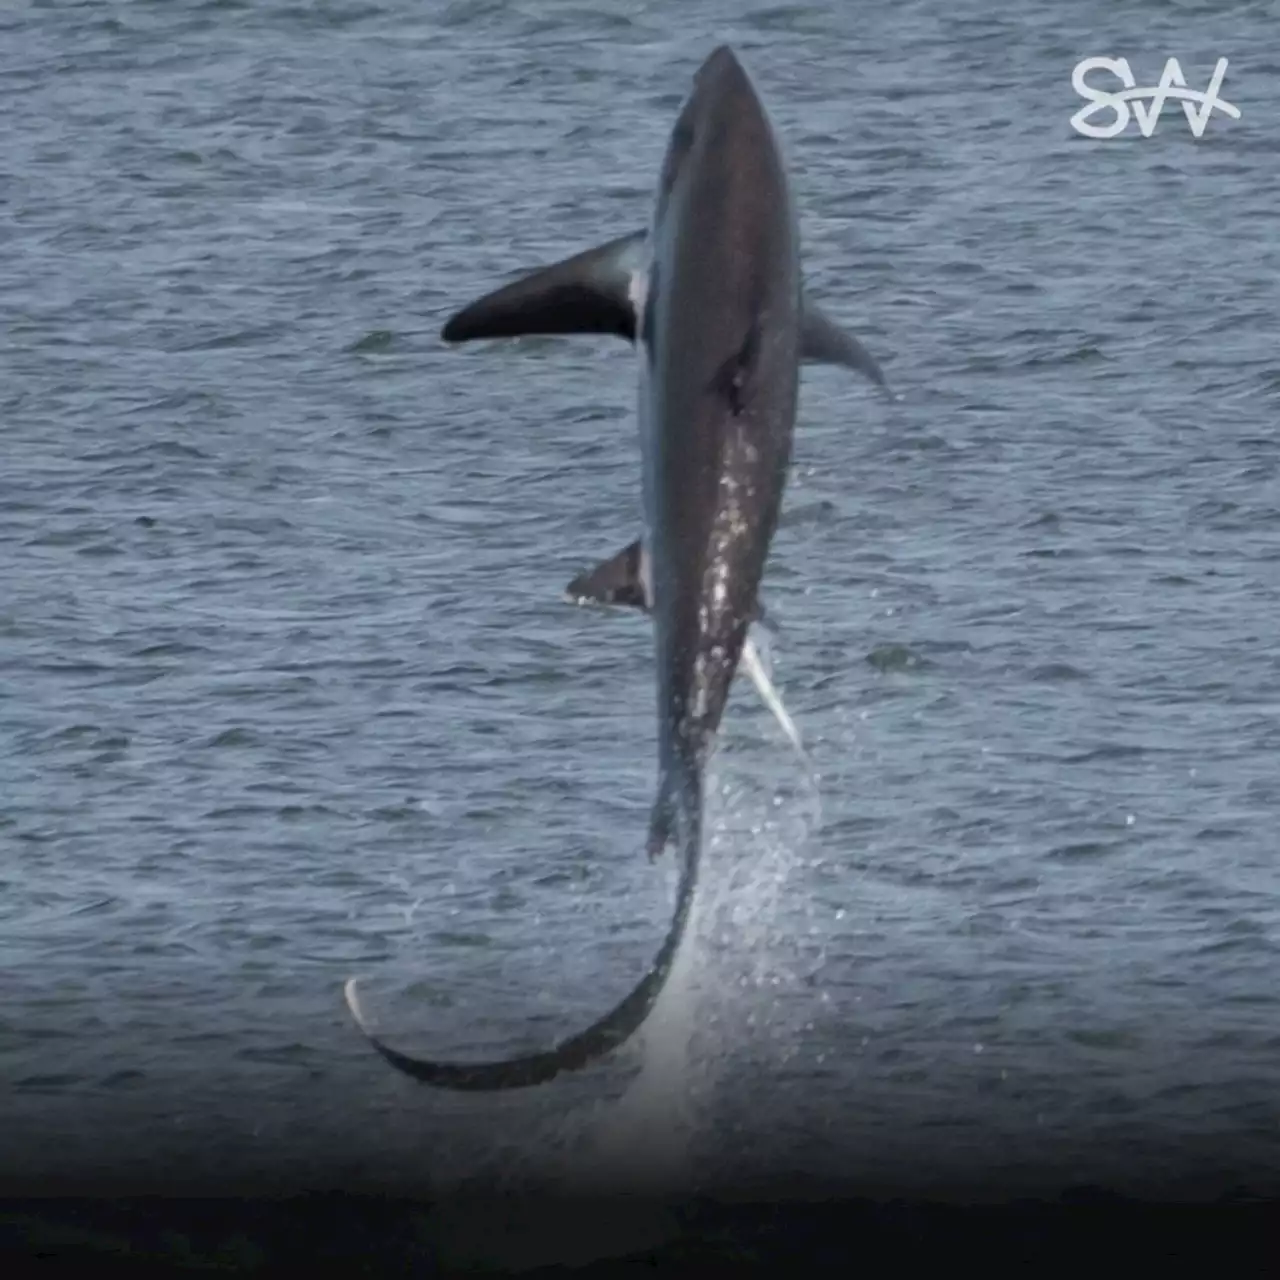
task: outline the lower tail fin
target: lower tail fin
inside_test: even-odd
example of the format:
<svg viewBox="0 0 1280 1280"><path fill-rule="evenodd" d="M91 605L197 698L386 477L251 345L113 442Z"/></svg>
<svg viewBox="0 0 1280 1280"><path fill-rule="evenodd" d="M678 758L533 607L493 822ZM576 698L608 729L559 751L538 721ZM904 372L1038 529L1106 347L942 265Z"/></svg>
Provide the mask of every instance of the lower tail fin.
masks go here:
<svg viewBox="0 0 1280 1280"><path fill-rule="evenodd" d="M651 861L661 856L674 840L686 847L690 840L699 840L703 797L702 790L703 784L700 749L683 743L677 750L677 763L664 766L661 773L657 795L652 807L646 845L646 850Z"/></svg>
<svg viewBox="0 0 1280 1280"><path fill-rule="evenodd" d="M655 860L664 853L672 838L676 816L676 805L669 788L665 783L660 785L659 792L652 807L646 843L646 851L651 861Z"/></svg>

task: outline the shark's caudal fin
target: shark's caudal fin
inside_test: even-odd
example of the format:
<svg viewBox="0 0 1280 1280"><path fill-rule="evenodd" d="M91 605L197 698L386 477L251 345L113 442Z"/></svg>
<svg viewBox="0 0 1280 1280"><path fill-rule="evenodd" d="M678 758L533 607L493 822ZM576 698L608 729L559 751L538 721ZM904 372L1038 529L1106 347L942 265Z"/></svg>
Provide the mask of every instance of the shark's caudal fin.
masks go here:
<svg viewBox="0 0 1280 1280"><path fill-rule="evenodd" d="M444 325L441 337L448 342L533 335L608 334L634 341L637 326L634 281L644 262L646 233L640 230L525 274L463 308Z"/></svg>
<svg viewBox="0 0 1280 1280"><path fill-rule="evenodd" d="M671 773L664 773L660 779L657 795L652 806L646 841L646 853L651 861L661 857L675 838L681 813L681 788L679 780Z"/></svg>
<svg viewBox="0 0 1280 1280"><path fill-rule="evenodd" d="M673 836L676 818L676 806L672 788L663 782L652 807L646 841L646 853L651 861L656 860L664 853Z"/></svg>
<svg viewBox="0 0 1280 1280"><path fill-rule="evenodd" d="M638 285L647 261L647 232L635 231L555 263L529 271L467 305L451 317L443 328L441 337L449 343L537 335L611 335L635 342L642 294ZM887 381L878 363L860 342L830 318L816 302L806 297L802 322L802 358L805 362L836 364L851 368L887 390Z"/></svg>
<svg viewBox="0 0 1280 1280"><path fill-rule="evenodd" d="M436 1061L414 1057L392 1049L374 1033L359 1004L354 978L344 985L344 996L351 1015L374 1048L395 1068L418 1081L457 1091L494 1091L533 1086L550 1080L564 1072L581 1069L619 1047L640 1028L662 992L686 930L697 885L702 840L701 795L696 797L681 831L682 862L672 922L654 963L634 989L612 1010L583 1031L542 1052L505 1060L474 1063Z"/></svg>
<svg viewBox="0 0 1280 1280"><path fill-rule="evenodd" d="M677 739L673 757L667 760L660 774L657 793L651 811L646 843L646 851L651 861L663 855L668 847L674 844L687 849L691 833L700 831L704 793L704 760L707 742L698 745L681 737Z"/></svg>

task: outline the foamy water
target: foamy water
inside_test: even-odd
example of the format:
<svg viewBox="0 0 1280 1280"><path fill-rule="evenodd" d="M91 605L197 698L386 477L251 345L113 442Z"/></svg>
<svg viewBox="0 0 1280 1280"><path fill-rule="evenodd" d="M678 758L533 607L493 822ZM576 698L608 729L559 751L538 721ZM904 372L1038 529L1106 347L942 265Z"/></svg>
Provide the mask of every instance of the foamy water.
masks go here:
<svg viewBox="0 0 1280 1280"><path fill-rule="evenodd" d="M717 1073L746 1038L769 1035L769 1010L796 978L784 939L776 931L777 912L808 838L822 817L816 780L802 752L787 753L788 717L779 717L781 752L767 778L745 778L729 752L719 752L708 769L703 862L687 931L674 960L670 978L632 1046L641 1068L620 1099L597 1104L578 1128L578 1137L563 1148L567 1183L577 1189L620 1188L630 1193L663 1195L693 1189L697 1181L696 1143L703 1115L712 1100ZM765 678L772 679L768 643L756 642ZM796 795L787 800L782 793L798 771L803 771Z"/></svg>

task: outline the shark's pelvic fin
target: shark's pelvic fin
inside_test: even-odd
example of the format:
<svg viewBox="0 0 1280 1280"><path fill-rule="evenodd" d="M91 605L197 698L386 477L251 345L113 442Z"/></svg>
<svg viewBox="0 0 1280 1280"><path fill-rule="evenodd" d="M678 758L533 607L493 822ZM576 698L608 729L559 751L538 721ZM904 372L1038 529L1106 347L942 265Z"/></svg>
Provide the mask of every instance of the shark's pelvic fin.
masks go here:
<svg viewBox="0 0 1280 1280"><path fill-rule="evenodd" d="M634 281L645 260L646 232L633 232L555 263L526 273L506 285L477 299L451 317L443 328L441 337L447 342L535 335L606 334L634 341L637 328Z"/></svg>
<svg viewBox="0 0 1280 1280"><path fill-rule="evenodd" d="M742 650L742 664L754 684L765 705L773 714L802 761L807 764L808 758L797 728L786 710L763 665L752 639L749 635Z"/></svg>

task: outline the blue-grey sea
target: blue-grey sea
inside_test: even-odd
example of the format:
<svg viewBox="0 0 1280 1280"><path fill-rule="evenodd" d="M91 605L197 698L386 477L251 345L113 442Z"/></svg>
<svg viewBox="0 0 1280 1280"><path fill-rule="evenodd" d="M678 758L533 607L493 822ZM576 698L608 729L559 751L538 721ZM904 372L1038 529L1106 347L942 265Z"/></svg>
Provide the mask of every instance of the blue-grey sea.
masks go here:
<svg viewBox="0 0 1280 1280"><path fill-rule="evenodd" d="M1158 1175L1225 1187L1280 1180L1280 236L1280 6L1276 3L840 3L155 0L149 3L9 3L0 16L0 1175L11 1180L439 1186L580 1155L612 1131L617 1164L656 1154L689 1176L936 1180L998 1175L1014 1186ZM804 766L745 677L735 687L713 776L714 828L696 937L654 1031L590 1072L501 1098L437 1094L397 1075L363 1041L341 1003L349 975L397 1047L460 1057L537 1048L604 1012L643 972L667 927L672 869L643 855L657 768L652 634L645 617L566 604L568 580L640 533L635 352L618 340L572 337L445 346L438 330L451 311L514 274L644 225L670 128L698 63L727 40L751 70L788 152L810 292L882 361L896 400L841 368L805 367L793 472L764 590L773 676L812 756ZM1073 132L1072 67L1088 56L1126 57L1144 86L1175 56L1194 89L1227 57L1222 99L1199 139L1173 99L1153 132L1092 141Z"/></svg>

